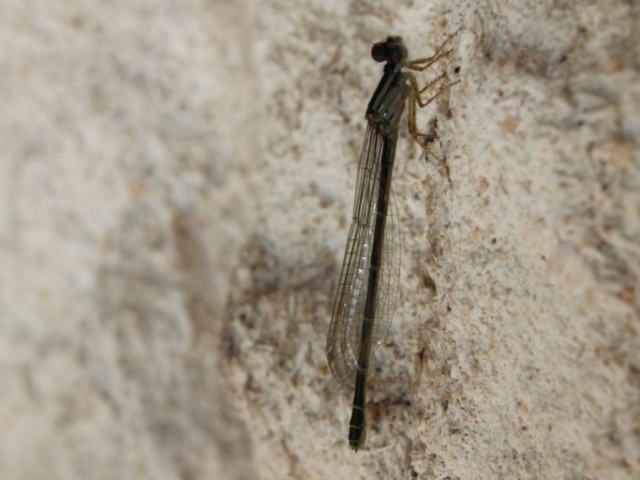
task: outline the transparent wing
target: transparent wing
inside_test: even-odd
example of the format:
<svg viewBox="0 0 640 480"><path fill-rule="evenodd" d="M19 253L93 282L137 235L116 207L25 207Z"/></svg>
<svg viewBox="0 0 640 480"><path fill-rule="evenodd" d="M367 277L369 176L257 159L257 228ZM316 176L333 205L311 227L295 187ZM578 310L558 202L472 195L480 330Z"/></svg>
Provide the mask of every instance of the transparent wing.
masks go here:
<svg viewBox="0 0 640 480"><path fill-rule="evenodd" d="M326 350L328 363L335 378L344 386L351 386L359 368L358 359L361 347L362 329L371 265L371 260L374 226L377 210L377 202L380 185L380 172L383 138L370 123L367 130L359 163L353 215L327 340ZM388 191L389 203L375 301L376 306L367 374L373 371L374 351L385 339L389 329L395 305L399 277L400 255L400 240L395 203L392 192Z"/></svg>
<svg viewBox="0 0 640 480"><path fill-rule="evenodd" d="M400 270L401 242L395 198L392 191L389 191L389 208L387 216L381 271L379 282L378 293L376 300L376 308L377 316L372 339L373 345L373 350L377 349L386 339L394 313L397 297Z"/></svg>

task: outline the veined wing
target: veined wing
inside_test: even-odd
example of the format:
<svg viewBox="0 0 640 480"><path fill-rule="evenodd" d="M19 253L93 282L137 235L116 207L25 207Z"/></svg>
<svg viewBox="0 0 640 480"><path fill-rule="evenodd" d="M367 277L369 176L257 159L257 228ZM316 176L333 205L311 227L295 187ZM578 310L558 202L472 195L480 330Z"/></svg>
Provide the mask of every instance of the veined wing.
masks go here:
<svg viewBox="0 0 640 480"><path fill-rule="evenodd" d="M351 386L359 368L358 359L361 347L363 321L371 268L371 259L373 238L380 185L380 172L382 149L384 139L371 122L367 128L363 148L359 162L352 224L350 230L328 335L326 351L329 365L334 377L344 386ZM388 191L389 203L376 292L375 307L368 373L372 371L374 351L386 338L392 318L396 297L399 277L400 255L400 239L394 198L391 191Z"/></svg>

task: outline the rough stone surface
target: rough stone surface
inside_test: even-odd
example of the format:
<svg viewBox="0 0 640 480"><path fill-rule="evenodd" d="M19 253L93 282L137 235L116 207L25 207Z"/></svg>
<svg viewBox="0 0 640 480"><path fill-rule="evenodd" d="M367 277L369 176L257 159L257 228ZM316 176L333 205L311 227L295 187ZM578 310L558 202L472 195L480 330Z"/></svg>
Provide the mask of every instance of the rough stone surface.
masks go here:
<svg viewBox="0 0 640 480"><path fill-rule="evenodd" d="M71 0L4 1L0 7L0 386L0 479L271 479L374 478L527 479L640 479L640 8L636 2L444 1L423 2L213 2L204 0L83 2ZM346 440L351 394L333 380L324 360L326 333L349 224L357 161L365 127L363 112L382 69L368 57L369 42L401 33L413 57L429 55L455 31L450 58L417 77L423 83L444 72L457 84L418 115L418 127L433 135L426 161L403 127L393 181L402 245L401 274L395 318L368 386L368 445L355 455Z"/></svg>

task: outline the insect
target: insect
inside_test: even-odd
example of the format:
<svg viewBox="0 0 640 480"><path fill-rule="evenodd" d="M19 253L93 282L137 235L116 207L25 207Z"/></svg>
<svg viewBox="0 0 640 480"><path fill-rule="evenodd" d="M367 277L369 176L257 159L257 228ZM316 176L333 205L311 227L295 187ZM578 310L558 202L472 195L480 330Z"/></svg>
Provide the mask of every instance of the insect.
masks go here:
<svg viewBox="0 0 640 480"><path fill-rule="evenodd" d="M425 101L420 97L446 75L446 72L420 90L413 74L402 69L422 71L452 52L444 47L454 35L451 35L431 57L407 61L408 52L400 36L392 36L372 46L371 55L376 62L385 62L383 75L368 105L365 117L368 122L358 167L353 215L327 339L326 352L329 366L335 378L344 386L355 385L349 431L349 445L356 451L364 446L366 438L366 421L365 414L367 377L373 369L374 351L386 338L394 310L399 278L400 238L391 188L391 181L400 121L407 103L409 111L409 131L416 141L425 136L416 130L416 105L423 108L456 82L446 85Z"/></svg>

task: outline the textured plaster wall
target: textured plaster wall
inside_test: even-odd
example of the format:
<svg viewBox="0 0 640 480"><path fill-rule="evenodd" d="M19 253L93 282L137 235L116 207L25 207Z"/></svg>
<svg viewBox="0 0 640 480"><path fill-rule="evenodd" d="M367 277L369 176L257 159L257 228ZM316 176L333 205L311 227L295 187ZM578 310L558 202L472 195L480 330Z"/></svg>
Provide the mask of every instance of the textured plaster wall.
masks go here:
<svg viewBox="0 0 640 480"><path fill-rule="evenodd" d="M636 2L434 1L429 2L157 1L3 1L0 7L0 479L243 479L270 478L631 479L640 477L640 5ZM435 136L428 160L402 129L393 182L402 242L401 275L395 319L369 384L367 449L353 454L346 441L351 394L333 381L324 357L325 337L350 218L357 160L365 126L362 114L382 69L368 58L370 43L391 33L403 35L413 57L428 55L458 28L449 60L419 77L423 82L444 71L459 83L418 117L419 128Z"/></svg>

